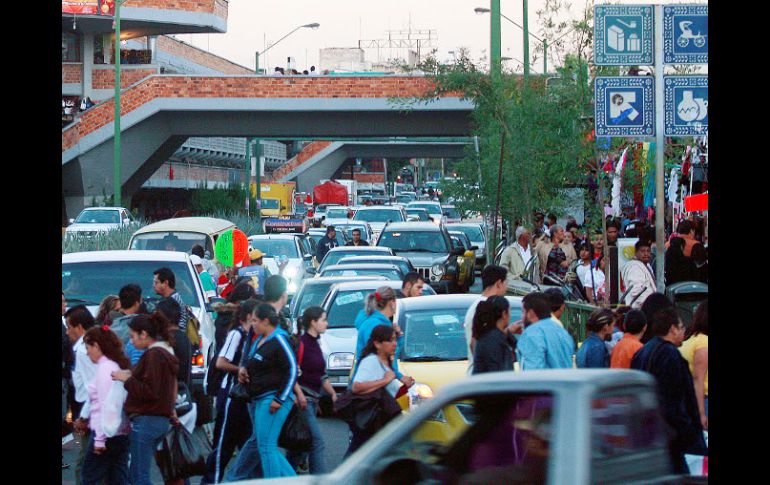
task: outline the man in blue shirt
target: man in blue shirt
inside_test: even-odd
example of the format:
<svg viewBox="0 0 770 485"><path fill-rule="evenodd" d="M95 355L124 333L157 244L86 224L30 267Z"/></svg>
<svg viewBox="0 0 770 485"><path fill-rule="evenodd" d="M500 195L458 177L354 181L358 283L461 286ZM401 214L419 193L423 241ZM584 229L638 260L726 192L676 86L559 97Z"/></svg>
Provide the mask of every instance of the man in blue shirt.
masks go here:
<svg viewBox="0 0 770 485"><path fill-rule="evenodd" d="M518 341L516 351L521 370L573 368L574 341L567 331L551 318L551 309L549 297L541 292L534 292L525 296L522 301L525 328Z"/></svg>
<svg viewBox="0 0 770 485"><path fill-rule="evenodd" d="M589 331L589 335L580 347L576 355L576 364L578 368L609 368L610 362L610 356L607 348L604 342L611 339L614 325L614 317L612 311L608 309L596 309L589 317L586 326Z"/></svg>

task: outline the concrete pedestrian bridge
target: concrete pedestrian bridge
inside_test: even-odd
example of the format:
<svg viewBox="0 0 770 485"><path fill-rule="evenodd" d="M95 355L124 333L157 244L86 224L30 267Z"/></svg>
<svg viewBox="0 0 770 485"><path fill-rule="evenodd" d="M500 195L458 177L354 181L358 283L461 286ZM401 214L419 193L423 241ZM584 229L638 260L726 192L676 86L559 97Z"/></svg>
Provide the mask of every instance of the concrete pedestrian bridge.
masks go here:
<svg viewBox="0 0 770 485"><path fill-rule="evenodd" d="M204 76L152 75L121 91L121 180L124 194L131 196L190 136L205 136L283 138L287 137L308 138L316 137L343 141L361 138L392 137L442 137L464 137L470 134L471 102L461 100L459 95L448 95L427 103L414 104L407 109L394 99L422 96L433 88L431 80L421 76L390 75L376 76ZM72 124L62 130L62 190L68 213L77 212L90 197L112 192L114 137L114 101L110 99L86 111ZM415 156L431 156L431 143L411 143ZM446 156L446 144L434 143L436 156ZM410 151L408 143L397 151L403 156ZM357 146L355 153L363 153L365 146ZM292 170L291 177L301 174L303 170ZM354 145L348 144L347 153L351 153Z"/></svg>

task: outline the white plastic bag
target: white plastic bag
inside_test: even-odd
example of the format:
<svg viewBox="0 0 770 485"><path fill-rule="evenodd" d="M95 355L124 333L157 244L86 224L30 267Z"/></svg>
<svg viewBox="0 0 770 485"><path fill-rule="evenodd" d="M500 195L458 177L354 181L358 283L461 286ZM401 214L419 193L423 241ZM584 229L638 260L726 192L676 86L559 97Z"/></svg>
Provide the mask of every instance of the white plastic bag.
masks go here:
<svg viewBox="0 0 770 485"><path fill-rule="evenodd" d="M101 411L102 427L104 434L108 437L113 437L128 424L128 420L123 408L127 395L123 382L114 380Z"/></svg>

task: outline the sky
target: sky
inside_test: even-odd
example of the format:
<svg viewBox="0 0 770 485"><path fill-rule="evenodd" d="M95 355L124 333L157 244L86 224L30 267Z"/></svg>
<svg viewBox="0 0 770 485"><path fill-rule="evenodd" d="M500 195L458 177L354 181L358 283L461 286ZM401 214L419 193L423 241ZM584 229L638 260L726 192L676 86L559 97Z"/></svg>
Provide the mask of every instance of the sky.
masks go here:
<svg viewBox="0 0 770 485"><path fill-rule="evenodd" d="M469 48L472 60L488 56L490 14L475 14L474 7L489 8L490 0L229 0L228 28L226 34L200 34L176 35L177 38L250 68L255 67L255 51L265 49L265 40L274 42L298 26L316 22L321 26L317 29L301 28L268 51L260 60L260 66L271 71L278 65L285 66L287 56L293 56L300 71L307 69L312 65L319 66L319 49L329 47L357 47L359 39L385 39L389 30L408 30L411 22L412 30L435 29L437 36L438 60L449 61L454 57L449 52L462 47ZM522 30L502 18L502 56L522 59ZM501 0L501 13L522 25L522 0ZM546 0L529 0L529 27L536 36L539 30L536 12ZM587 0L572 0L571 19L577 19ZM366 50L366 61L376 61L376 50ZM530 52L538 41L530 37ZM516 61L511 59L509 68L515 68Z"/></svg>

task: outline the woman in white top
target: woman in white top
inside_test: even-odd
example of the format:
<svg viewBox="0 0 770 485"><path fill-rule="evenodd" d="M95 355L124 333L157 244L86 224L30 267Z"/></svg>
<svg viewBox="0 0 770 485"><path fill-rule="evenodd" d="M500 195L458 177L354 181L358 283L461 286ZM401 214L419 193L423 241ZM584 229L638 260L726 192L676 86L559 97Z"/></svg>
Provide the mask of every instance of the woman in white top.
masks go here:
<svg viewBox="0 0 770 485"><path fill-rule="evenodd" d="M356 369L352 384L352 393L356 395L368 394L384 387L391 396L395 397L402 383L396 379L394 372L391 368L397 344L396 333L392 326L378 325L373 329L369 340L362 353L362 358ZM351 426L352 438L347 454L352 453L371 437L377 430L369 432L359 429L355 426Z"/></svg>
<svg viewBox="0 0 770 485"><path fill-rule="evenodd" d="M604 287L605 279L605 275L603 271L605 267L604 259L601 255L594 264L591 260L593 253L593 248L591 244L585 243L580 247L579 256L582 263L576 268L576 273L584 288L588 300L591 304L595 304L599 300L603 300L605 291Z"/></svg>

